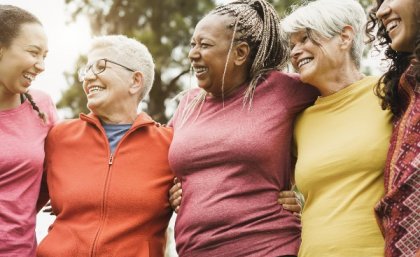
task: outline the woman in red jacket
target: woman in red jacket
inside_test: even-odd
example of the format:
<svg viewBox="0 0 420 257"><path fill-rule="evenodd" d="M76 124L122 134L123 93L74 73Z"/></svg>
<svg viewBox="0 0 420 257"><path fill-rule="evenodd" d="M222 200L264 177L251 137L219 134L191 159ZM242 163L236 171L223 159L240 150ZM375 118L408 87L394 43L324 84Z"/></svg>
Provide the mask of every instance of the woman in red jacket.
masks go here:
<svg viewBox="0 0 420 257"><path fill-rule="evenodd" d="M52 208L57 217L48 234L40 244L37 253L38 257L113 256L136 257L163 257L166 239L165 234L172 211L168 202L168 192L173 176L168 164L168 151L172 136L172 130L161 126L144 113L137 113L137 108L140 102L149 92L153 84L154 72L154 63L149 51L143 44L123 36L104 36L94 39L89 53L87 65L81 69L79 74L91 113L87 115L81 114L79 119L65 121L55 126L48 135L46 146L46 179L49 189L44 191L44 202L50 195Z"/></svg>

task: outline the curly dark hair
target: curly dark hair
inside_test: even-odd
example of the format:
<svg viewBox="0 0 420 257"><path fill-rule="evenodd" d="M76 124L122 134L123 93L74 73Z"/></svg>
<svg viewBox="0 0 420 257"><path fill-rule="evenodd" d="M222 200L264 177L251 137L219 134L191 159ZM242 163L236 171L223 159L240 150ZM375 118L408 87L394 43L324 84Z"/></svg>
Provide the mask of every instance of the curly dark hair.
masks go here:
<svg viewBox="0 0 420 257"><path fill-rule="evenodd" d="M379 49L385 47L385 60L390 62L389 68L382 76L375 87L375 93L382 101L381 105L383 109L390 109L394 116L399 117L404 112L407 105L407 99L398 90L399 81L402 75L410 65L414 53L404 52L397 52L391 48L391 40L386 31L386 29L380 20L376 16L377 11L384 1L382 0L377 0L376 6L369 12L368 22L366 28L366 33L369 38L369 42L373 42L376 39L375 49L379 51ZM417 35L415 55L419 58L419 40ZM418 68L417 66L417 77L419 77ZM374 35L376 26L377 28L376 35Z"/></svg>

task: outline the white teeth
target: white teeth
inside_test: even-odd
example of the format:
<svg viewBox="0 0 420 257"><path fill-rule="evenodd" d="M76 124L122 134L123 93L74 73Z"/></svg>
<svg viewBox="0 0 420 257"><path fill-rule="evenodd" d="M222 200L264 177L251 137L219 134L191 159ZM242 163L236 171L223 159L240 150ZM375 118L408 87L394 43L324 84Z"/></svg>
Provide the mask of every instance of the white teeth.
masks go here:
<svg viewBox="0 0 420 257"><path fill-rule="evenodd" d="M91 93L98 92L103 90L104 89L98 86L91 86L93 87L89 88L89 93Z"/></svg>
<svg viewBox="0 0 420 257"><path fill-rule="evenodd" d="M308 63L312 61L312 59L306 58L303 59L298 62L298 66L299 68Z"/></svg>
<svg viewBox="0 0 420 257"><path fill-rule="evenodd" d="M395 20L394 20L390 22L389 22L386 27L386 31L388 32L390 31L399 25L399 21Z"/></svg>
<svg viewBox="0 0 420 257"><path fill-rule="evenodd" d="M208 69L204 67L194 67L194 71L197 73L199 73L207 71Z"/></svg>
<svg viewBox="0 0 420 257"><path fill-rule="evenodd" d="M24 77L29 80L32 81L35 79L35 76L31 74L26 73L22 75L24 76L22 77Z"/></svg>

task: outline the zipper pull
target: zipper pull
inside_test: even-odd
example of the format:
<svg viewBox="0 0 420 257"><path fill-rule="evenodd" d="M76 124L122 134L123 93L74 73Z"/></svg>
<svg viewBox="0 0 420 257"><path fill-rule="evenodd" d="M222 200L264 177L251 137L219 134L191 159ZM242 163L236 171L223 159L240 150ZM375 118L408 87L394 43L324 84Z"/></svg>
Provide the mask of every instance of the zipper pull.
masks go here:
<svg viewBox="0 0 420 257"><path fill-rule="evenodd" d="M111 154L109 159L109 163L107 164L112 165L113 161L113 155Z"/></svg>

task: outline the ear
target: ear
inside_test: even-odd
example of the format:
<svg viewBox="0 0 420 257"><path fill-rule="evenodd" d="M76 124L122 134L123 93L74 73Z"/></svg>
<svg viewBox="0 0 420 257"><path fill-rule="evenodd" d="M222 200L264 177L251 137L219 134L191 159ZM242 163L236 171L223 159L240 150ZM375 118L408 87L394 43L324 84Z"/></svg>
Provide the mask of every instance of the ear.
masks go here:
<svg viewBox="0 0 420 257"><path fill-rule="evenodd" d="M239 42L235 47L234 63L238 66L240 66L244 64L247 60L250 52L250 48L247 42Z"/></svg>
<svg viewBox="0 0 420 257"><path fill-rule="evenodd" d="M345 49L349 49L352 47L354 38L355 36L355 32L352 26L348 25L346 25L342 30L342 31L340 34L340 38L341 42L340 44L340 48Z"/></svg>
<svg viewBox="0 0 420 257"><path fill-rule="evenodd" d="M143 74L139 71L135 71L132 76L133 82L129 87L129 92L134 95L139 94L144 87L143 86L144 82L143 78Z"/></svg>

